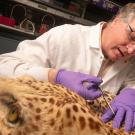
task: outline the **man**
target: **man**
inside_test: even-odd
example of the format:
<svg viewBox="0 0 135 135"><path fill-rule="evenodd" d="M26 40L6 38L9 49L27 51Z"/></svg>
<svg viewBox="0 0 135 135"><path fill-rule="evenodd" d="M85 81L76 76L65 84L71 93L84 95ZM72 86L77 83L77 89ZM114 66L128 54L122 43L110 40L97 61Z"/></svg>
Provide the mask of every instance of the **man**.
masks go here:
<svg viewBox="0 0 135 135"><path fill-rule="evenodd" d="M115 115L108 108L102 118L102 120L105 122L109 121L113 116L113 128L119 128L122 122L125 122L125 130L128 132L134 129L135 125L135 69L134 71L135 63L135 3L129 3L122 8L118 13L114 19L107 23L103 22L99 23L94 26L68 25L68 24L56 27L45 33L36 39L34 40L26 40L20 43L16 51L10 53L4 54L0 56L0 76L16 77L25 74L30 75L39 80L43 80L64 85L77 93L86 99L95 99L102 95L100 88L101 86L103 90L107 90L115 94L117 94L116 98L110 103L115 113Z"/></svg>

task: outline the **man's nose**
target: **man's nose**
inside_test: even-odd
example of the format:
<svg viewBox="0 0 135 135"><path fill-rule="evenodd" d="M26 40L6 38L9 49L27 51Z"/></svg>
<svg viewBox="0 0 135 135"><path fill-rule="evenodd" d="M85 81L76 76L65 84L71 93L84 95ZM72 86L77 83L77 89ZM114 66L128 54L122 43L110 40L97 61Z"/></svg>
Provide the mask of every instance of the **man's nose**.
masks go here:
<svg viewBox="0 0 135 135"><path fill-rule="evenodd" d="M132 54L135 53L135 43L131 43L127 45L128 53L128 54Z"/></svg>

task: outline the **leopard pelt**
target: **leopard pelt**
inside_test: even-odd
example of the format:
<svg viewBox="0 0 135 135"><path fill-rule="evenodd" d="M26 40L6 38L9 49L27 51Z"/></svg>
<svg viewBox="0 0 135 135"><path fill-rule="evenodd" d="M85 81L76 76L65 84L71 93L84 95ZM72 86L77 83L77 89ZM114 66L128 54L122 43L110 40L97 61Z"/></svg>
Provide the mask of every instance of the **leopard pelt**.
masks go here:
<svg viewBox="0 0 135 135"><path fill-rule="evenodd" d="M55 85L47 82L39 81L27 76L15 79L7 78L0 78L0 135L128 135L122 130L116 130L105 124L101 121L98 115L102 112L103 106L103 99L98 99L92 106L85 100L77 94L68 89L64 87L59 85ZM100 105L99 110L94 111L96 110L93 107L97 104Z"/></svg>

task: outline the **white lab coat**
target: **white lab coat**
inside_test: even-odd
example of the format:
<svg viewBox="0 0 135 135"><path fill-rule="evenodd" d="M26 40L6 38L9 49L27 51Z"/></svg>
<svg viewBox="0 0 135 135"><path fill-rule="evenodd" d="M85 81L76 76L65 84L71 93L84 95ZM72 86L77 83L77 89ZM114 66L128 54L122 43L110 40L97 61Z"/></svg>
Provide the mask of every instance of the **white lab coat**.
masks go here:
<svg viewBox="0 0 135 135"><path fill-rule="evenodd" d="M98 75L104 57L101 51L100 46L100 38L102 26L102 23L100 23L94 26L71 25L68 24L56 27L45 33L36 39L34 40L27 40L20 42L20 43L15 52L8 53L6 54L0 55L0 75L3 76L14 77L26 74L30 75L40 80L48 80L48 72L50 68L54 68L59 69L63 68L68 70L77 71L88 74L96 76ZM116 94L121 87L126 86L135 87L135 69L134 71L135 63L135 59L133 59L129 62L125 62L124 60L120 60L115 63L111 66L103 77L103 81L102 86L103 90L107 90L112 92L112 93Z"/></svg>

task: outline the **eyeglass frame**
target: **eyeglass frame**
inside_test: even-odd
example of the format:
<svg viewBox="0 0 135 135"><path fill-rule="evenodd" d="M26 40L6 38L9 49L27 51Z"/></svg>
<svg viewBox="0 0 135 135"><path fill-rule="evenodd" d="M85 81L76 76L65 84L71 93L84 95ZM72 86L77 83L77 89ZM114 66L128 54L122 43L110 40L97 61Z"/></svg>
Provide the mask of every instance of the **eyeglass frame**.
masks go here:
<svg viewBox="0 0 135 135"><path fill-rule="evenodd" d="M127 23L128 27L129 31L130 29L130 34L133 32L135 32L132 27L131 27L129 23ZM135 39L131 37L133 36L130 35L130 39L134 41L135 41Z"/></svg>

